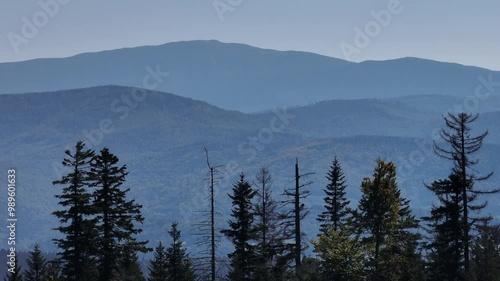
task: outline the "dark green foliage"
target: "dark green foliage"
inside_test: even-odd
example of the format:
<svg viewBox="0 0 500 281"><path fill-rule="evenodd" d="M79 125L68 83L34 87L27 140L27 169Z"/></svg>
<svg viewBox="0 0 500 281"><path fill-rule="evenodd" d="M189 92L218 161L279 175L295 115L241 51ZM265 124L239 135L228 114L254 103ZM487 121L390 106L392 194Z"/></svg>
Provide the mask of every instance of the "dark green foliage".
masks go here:
<svg viewBox="0 0 500 281"><path fill-rule="evenodd" d="M471 252L471 268L473 280L482 281L500 281L500 225L491 225L488 220L484 220L482 224L478 225L478 235L474 242Z"/></svg>
<svg viewBox="0 0 500 281"><path fill-rule="evenodd" d="M167 265L167 260L165 250L165 248L161 241L160 241L155 249L154 256L154 258L150 261L148 281L164 281L168 280Z"/></svg>
<svg viewBox="0 0 500 281"><path fill-rule="evenodd" d="M91 175L92 181L90 185L95 188L94 195L94 207L97 223L96 228L98 232L98 238L99 247L98 256L99 280L104 281L111 280L118 267L118 262L124 246L123 241L127 241L127 247L131 247L136 251L146 252L145 242L140 242L136 241L134 236L142 232L142 230L136 227L134 223L142 223L144 219L141 214L141 205L135 203L135 200L127 200L126 196L130 189L122 189L121 187L124 182L127 174L125 165L119 166L119 159L105 148L100 151L100 154L95 156L94 160L91 164Z"/></svg>
<svg viewBox="0 0 500 281"><path fill-rule="evenodd" d="M396 167L392 162L386 163L381 160L376 160L377 165L374 170L373 179L366 177L362 184L362 197L359 202L358 209L354 215L355 221L358 231L362 236L361 243L367 250L370 259L368 263L368 280L401 280L404 272L410 262L410 254L407 250L418 242L419 236L410 231L418 227L418 222L412 214L409 205L409 201L401 197L401 192L397 185L396 178Z"/></svg>
<svg viewBox="0 0 500 281"><path fill-rule="evenodd" d="M340 231L343 226L346 225L350 211L348 208L350 201L347 200L345 191L346 187L346 182L340 163L336 157L335 157L326 178L329 180L325 190L326 195L324 199L325 205L324 204L325 211L319 215L317 220L321 223L320 234L325 234L329 233L329 228L332 227L334 231Z"/></svg>
<svg viewBox="0 0 500 281"><path fill-rule="evenodd" d="M168 278L165 280L172 281L194 281L196 278L194 271L192 267L191 261L188 255L181 239L181 233L178 229L178 223L173 223L169 232L172 239L171 245L167 248L165 256L166 258L166 264L167 274Z"/></svg>
<svg viewBox="0 0 500 281"><path fill-rule="evenodd" d="M486 203L476 205L472 205L479 194L491 194L500 192L500 189L485 192L478 189L476 183L490 178L492 173L485 176L478 176L474 166L478 163L478 159L473 159L472 156L481 149L484 140L488 133L487 131L484 133L475 137L471 136L471 129L470 125L477 120L478 116L467 113L463 113L453 114L449 113L444 119L446 125L446 129L441 130L441 137L450 147L446 148L441 145L434 144L435 153L439 156L453 162L452 174L457 175L460 188L462 204L463 250L463 260L465 273L468 277L470 261L470 233L475 220L470 213L472 211L479 211L485 207Z"/></svg>
<svg viewBox="0 0 500 281"><path fill-rule="evenodd" d="M399 268L400 275L398 276L398 280L403 281L424 281L428 280L428 276L426 270L426 264L424 258L422 254L422 249L419 248L420 246L416 238L412 238L414 239L409 239L401 243L403 246L398 252L400 256L400 263L398 264Z"/></svg>
<svg viewBox="0 0 500 281"><path fill-rule="evenodd" d="M62 271L66 280L71 281L82 281L95 280L96 274L94 269L95 263L93 257L96 251L96 244L95 220L92 216L94 213L94 207L91 201L91 195L86 188L90 178L90 165L95 153L91 150L86 150L84 142L80 141L75 145L75 152L72 153L68 150L65 152L67 156L62 162L63 166L72 170L59 180L53 182L54 185L63 185L62 193L55 197L60 200L58 204L63 207L63 209L52 213L58 218L61 226L55 228L65 237L60 239L54 239L55 243L62 250L59 254L63 265Z"/></svg>
<svg viewBox="0 0 500 281"><path fill-rule="evenodd" d="M122 248L122 252L118 260L118 268L116 276L114 279L109 280L126 281L146 281L143 274L141 267L141 263L137 255L137 245L135 241L127 241Z"/></svg>
<svg viewBox="0 0 500 281"><path fill-rule="evenodd" d="M372 178L365 178L361 186L363 195L355 212L348 208L349 202L345 196L346 182L339 161L335 158L327 176L329 182L325 190L325 210L318 217L322 230L314 244L318 258L304 258L302 252L304 243L301 222L307 213L303 200L309 193L301 189L309 183L302 183L297 162L295 166L295 187L285 192L288 198L283 202L294 206L287 213L278 215L278 203L273 199L270 187L271 177L267 169L261 169L257 177L259 189L255 191L242 174L229 195L233 206L228 229L221 231L233 243L234 251L229 254L230 268L228 280L355 280L377 281L499 280L500 271L499 226L481 225L467 211L481 210L486 204L473 205L479 193L496 193L476 190L475 183L491 176L478 177L472 166L478 162L470 159L470 154L478 151L486 134L474 138L469 136L469 123L476 119L469 114L450 116L446 121L452 133L442 131L442 137L453 147L448 151L436 145L437 154L454 161L455 166L448 179L436 181L428 188L438 196L439 204L433 206L429 216L424 218L431 236L426 245L428 254L424 265L419 242L420 236L414 232L419 223L412 214L409 201L402 197L396 179L396 166L378 159ZM63 185L63 191L57 197L63 209L55 212L62 225L56 229L65 237L54 241L61 250L61 271L57 263L47 263L36 246L31 254L24 280L80 280L84 281L145 280L137 253L147 251L146 242L137 241L136 236L143 231L135 226L143 221L140 205L126 198L129 189L122 189L127 173L125 165L118 165L118 159L105 148L96 156L92 150L86 150L82 142L78 142L74 153L67 150L63 165L72 170L54 184ZM169 232L173 242L167 250L160 242L150 264L148 281L167 280L195 280L194 268L184 246L175 222ZM211 173L211 194L213 199L214 168L209 165ZM214 232L214 204L212 200L211 228ZM469 238L474 226L478 232L477 240ZM467 270L467 248L470 248L470 271ZM291 260L295 260L295 271L291 270ZM11 276L12 280L19 280L20 276ZM94 188L93 195L88 192L90 187Z"/></svg>
<svg viewBox="0 0 500 281"><path fill-rule="evenodd" d="M58 260L54 260L47 263L47 280L52 281L59 281L63 280L62 276L61 275L61 270L60 263Z"/></svg>
<svg viewBox="0 0 500 281"><path fill-rule="evenodd" d="M463 205L461 184L459 175L451 174L448 179L433 182L428 188L435 193L439 201L439 205L432 207L430 216L422 218L427 222L427 229L431 236L430 241L426 246L429 250L429 280L465 280L464 259L464 233L462 211L463 213Z"/></svg>
<svg viewBox="0 0 500 281"><path fill-rule="evenodd" d="M229 194L233 206L231 214L232 220L228 221L229 227L221 232L231 241L234 246L234 251L227 256L230 258L231 269L228 275L229 279L234 281L239 280L253 280L254 277L256 256L255 251L255 246L251 242L255 240L257 236L257 230L254 225L254 217L252 200L256 193L246 179L242 172L239 182L233 185L232 194Z"/></svg>
<svg viewBox="0 0 500 281"><path fill-rule="evenodd" d="M314 246L314 250L318 255L321 261L321 268L318 274L323 280L342 281L359 281L364 280L364 269L365 257L361 245L356 237L350 237L350 235L344 231L335 231L331 226L327 233L321 234L316 241L313 241Z"/></svg>
<svg viewBox="0 0 500 281"><path fill-rule="evenodd" d="M304 281L323 281L324 279L318 274L320 269L320 262L318 259L310 257L304 257L298 271L298 275L293 278L291 278L291 280Z"/></svg>
<svg viewBox="0 0 500 281"><path fill-rule="evenodd" d="M47 261L43 256L41 251L39 245L35 245L33 251L30 251L28 260L27 261L28 269L24 272L25 281L45 281L48 279L47 270Z"/></svg>
<svg viewBox="0 0 500 281"><path fill-rule="evenodd" d="M406 281L421 281L426 279L425 270L425 264L421 252L420 245L421 235L416 232L420 225L420 220L415 218L410 207L410 200L401 197L400 189L398 189L397 195L400 199L399 206L399 220L398 220L396 232L391 235L391 246L388 251L384 252L392 262L387 264L387 270L392 271L395 280Z"/></svg>

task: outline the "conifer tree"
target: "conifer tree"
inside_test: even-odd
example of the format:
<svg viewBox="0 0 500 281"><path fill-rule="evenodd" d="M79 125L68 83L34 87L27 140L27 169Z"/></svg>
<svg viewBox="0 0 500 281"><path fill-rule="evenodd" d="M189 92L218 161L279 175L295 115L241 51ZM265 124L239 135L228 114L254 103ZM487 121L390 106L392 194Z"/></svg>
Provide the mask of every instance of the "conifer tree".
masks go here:
<svg viewBox="0 0 500 281"><path fill-rule="evenodd" d="M474 242L471 253L471 268L473 280L490 281L500 281L500 225L490 225L490 218L487 219L484 219L482 224L478 225L478 235Z"/></svg>
<svg viewBox="0 0 500 281"><path fill-rule="evenodd" d="M327 233L322 233L315 242L313 240L314 250L318 255L321 261L321 269L319 273L321 280L344 281L359 281L364 280L364 269L365 257L361 245L356 237L352 237L344 230L336 231L330 226Z"/></svg>
<svg viewBox="0 0 500 281"><path fill-rule="evenodd" d="M373 179L369 178L365 178L362 184L362 197L359 202L358 209L354 215L356 223L359 233L363 235L361 242L369 250L370 260L368 264L368 280L400 280L406 265L409 257L407 249L418 242L419 236L411 231L418 227L418 222L412 214L409 205L409 201L401 197L400 190L397 185L396 176L396 167L392 162L386 163L381 160L376 160L377 165L374 170Z"/></svg>
<svg viewBox="0 0 500 281"><path fill-rule="evenodd" d="M487 180L493 174L490 173L485 176L479 176L474 168L478 161L477 159L472 159L473 155L481 149L484 140L488 133L487 131L477 136L471 136L471 125L479 116L466 113L455 114L449 113L444 119L446 125L446 129L442 129L440 133L442 138L449 147L434 143L434 150L437 155L453 162L453 166L452 173L459 176L461 192L462 206L463 236L464 250L463 257L465 274L468 275L470 261L470 232L475 220L471 216L470 211L478 211L485 207L487 203L472 205L479 194L491 194L499 192L500 190L483 191L478 189L476 183L482 181Z"/></svg>
<svg viewBox="0 0 500 281"><path fill-rule="evenodd" d="M192 267L191 261L188 255L181 239L181 233L178 229L178 223L173 223L170 230L168 232L172 239L171 245L167 248L166 253L166 264L167 274L168 278L165 280L172 281L194 281L196 278L194 271Z"/></svg>
<svg viewBox="0 0 500 281"><path fill-rule="evenodd" d="M118 261L118 271L114 279L109 280L130 281L144 281L146 280L143 274L142 269L141 263L137 255L138 252L137 247L137 243L134 241L126 241L123 246L121 250L121 254Z"/></svg>
<svg viewBox="0 0 500 281"><path fill-rule="evenodd" d="M93 206L96 215L99 247L98 256L99 280L104 281L113 280L119 265L120 253L123 252L123 246L135 251L148 252L146 246L147 241L143 242L136 241L135 235L141 233L142 229L136 227L136 223L142 223L144 219L141 213L142 206L126 198L130 188L123 189L122 186L128 173L125 165L120 166L118 157L109 152L109 149L105 148L100 151L100 154L95 156L94 160L91 164L91 175L92 181L90 185L95 188L94 195L94 202ZM124 245L122 241L127 241L128 245Z"/></svg>
<svg viewBox="0 0 500 281"><path fill-rule="evenodd" d="M324 199L325 205L324 204L325 211L318 216L317 220L321 223L320 228L320 234L328 234L331 226L334 231L340 231L343 226L346 225L350 211L348 208L350 201L347 200L345 191L346 187L346 182L339 160L335 157L326 178L329 180L325 190L326 195Z"/></svg>
<svg viewBox="0 0 500 281"><path fill-rule="evenodd" d="M28 267L24 274L25 281L45 281L48 279L47 272L47 262L42 253L38 244L36 244L32 252L30 250L29 256L26 262Z"/></svg>
<svg viewBox="0 0 500 281"><path fill-rule="evenodd" d="M94 207L91 201L91 195L86 188L90 179L90 165L94 156L94 150L86 149L84 142L80 141L76 144L73 154L69 149L64 153L68 156L62 162L63 166L71 169L71 171L60 179L53 182L54 185L63 185L62 193L55 197L60 200L58 204L64 208L53 213L62 225L54 229L59 231L64 237L60 239L54 239L55 243L62 251L59 253L62 264L62 274L67 281L85 281L96 280L96 273L94 269L95 262L93 258L96 251L96 237L95 228L96 224L95 220L92 216L94 213Z"/></svg>
<svg viewBox="0 0 500 281"><path fill-rule="evenodd" d="M160 241L155 249L154 256L154 258L150 261L148 281L168 281L167 264L166 251L164 246L162 242Z"/></svg>
<svg viewBox="0 0 500 281"><path fill-rule="evenodd" d="M426 246L429 251L428 264L429 281L448 280L465 280L464 260L463 256L464 250L464 232L462 217L463 204L460 177L452 173L448 179L435 181L427 188L438 196L439 205L434 205L431 210L430 216L422 218L427 222L427 230L431 236L429 241Z"/></svg>
<svg viewBox="0 0 500 281"><path fill-rule="evenodd" d="M245 178L245 175L241 172L240 179L233 187L232 192L229 196L231 198L233 206L231 216L233 219L228 221L229 228L221 231L231 241L234 246L234 251L228 255L231 261L231 269L228 275L229 279L234 281L245 280L251 280L254 278L255 266L255 247L252 242L256 239L257 232L254 223L254 212L252 202L256 192Z"/></svg>

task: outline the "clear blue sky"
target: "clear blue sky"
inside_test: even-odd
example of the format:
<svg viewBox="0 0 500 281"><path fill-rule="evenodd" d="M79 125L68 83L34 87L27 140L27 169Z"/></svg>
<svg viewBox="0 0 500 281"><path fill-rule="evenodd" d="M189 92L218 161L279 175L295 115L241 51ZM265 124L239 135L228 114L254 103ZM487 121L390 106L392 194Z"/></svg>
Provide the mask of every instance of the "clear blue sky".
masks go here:
<svg viewBox="0 0 500 281"><path fill-rule="evenodd" d="M215 39L225 42L240 42L260 47L283 50L303 50L340 58L346 58L340 47L343 42L354 46L355 26L363 30L374 18L370 11L387 10L388 3L395 0L312 0L153 0L40 0L44 3L57 1L70 3L59 4L59 11L44 19L44 11L38 1L2 0L0 4L0 62L17 61L45 57L63 57L85 52L145 45L156 45L174 41L201 39ZM375 34L368 44L348 58L353 61L380 60L410 56L479 66L500 71L500 0L473 1L457 0L400 0L397 14L391 13L391 21L378 29L373 29ZM37 15L40 28L31 39L22 34L23 17L33 24ZM224 13L222 21L213 5L217 3L233 3L231 10ZM9 35L15 34L24 38L23 44L17 41L18 53L14 52Z"/></svg>

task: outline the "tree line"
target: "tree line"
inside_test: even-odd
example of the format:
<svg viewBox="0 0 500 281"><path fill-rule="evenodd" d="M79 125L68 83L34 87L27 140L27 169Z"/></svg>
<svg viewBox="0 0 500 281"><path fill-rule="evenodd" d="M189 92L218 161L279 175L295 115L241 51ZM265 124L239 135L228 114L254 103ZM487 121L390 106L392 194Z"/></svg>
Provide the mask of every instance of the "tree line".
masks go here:
<svg viewBox="0 0 500 281"><path fill-rule="evenodd" d="M449 114L444 118L445 126L441 131L442 142L434 143L435 154L454 164L448 175L424 186L437 198L429 213L418 219L412 212L410 201L402 196L397 180L397 168L394 163L381 159L376 160L372 175L364 179L361 184L362 197L355 205L346 198L347 183L340 160L335 156L326 177L328 183L324 189L324 210L317 217L320 232L311 242L314 255L307 256L304 250L309 243L305 240L301 222L310 213L303 201L309 194L307 177L309 173L301 174L298 159L295 165L295 185L279 196L273 193L271 171L262 167L252 181L242 172L228 195L232 206L226 228L219 231L233 246L233 251L228 254L228 272L220 276L218 270L223 264L215 257L214 174L217 169L207 161L210 173L211 209L208 215L207 225L210 233L204 236L210 246L207 268L195 266L201 262L188 254L176 221L168 232L172 243L167 247L159 241L149 264L147 278L143 274L138 254L154 250L147 247L148 241L137 241L137 235L143 231L139 226L144 220L141 214L142 205L126 198L130 189L122 187L127 175L126 165L119 164L118 158L105 148L98 153L85 147L84 142L78 142L73 152L67 150L62 165L72 170L53 184L63 187L57 196L60 209L53 213L61 223L56 229L62 235L54 241L59 250L59 258L53 261L46 261L37 245L30 253L27 271L17 267L16 274L8 274L4 280L46 281L51 280L107 281L112 280L156 281L227 280L296 280L375 281L390 280L439 281L443 280L486 281L500 280L500 226L492 223L492 218L480 214L487 204L483 197L500 191L480 189L479 183L491 177L492 173L481 176L475 167L478 162L474 155L479 151L488 132L473 136L471 125L479 116L465 113Z"/></svg>

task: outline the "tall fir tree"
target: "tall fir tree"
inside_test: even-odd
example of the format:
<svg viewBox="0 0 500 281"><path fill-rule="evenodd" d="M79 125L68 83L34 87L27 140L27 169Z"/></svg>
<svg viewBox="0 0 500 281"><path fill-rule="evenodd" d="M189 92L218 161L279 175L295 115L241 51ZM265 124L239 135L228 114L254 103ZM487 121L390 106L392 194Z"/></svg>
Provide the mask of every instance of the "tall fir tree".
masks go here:
<svg viewBox="0 0 500 281"><path fill-rule="evenodd" d="M418 222L412 214L409 205L409 201L401 197L401 192L397 185L396 176L396 166L391 162L386 163L382 160L377 160L373 175L373 179L369 178L365 178L362 183L362 197L359 202L358 209L354 215L355 221L358 228L359 234L362 234L362 244L369 252L370 260L368 264L368 280L402 280L403 271L407 270L406 266L410 263L409 258L414 257L406 250L411 246L417 244L419 236L413 232L418 226Z"/></svg>
<svg viewBox="0 0 500 281"><path fill-rule="evenodd" d="M166 267L168 275L167 281L194 281L196 278L192 264L181 239L181 233L179 229L177 223L173 223L168 233L172 239L171 245L167 248L166 253Z"/></svg>
<svg viewBox="0 0 500 281"><path fill-rule="evenodd" d="M95 229L96 223L93 217L94 213L94 207L91 201L91 195L87 189L90 178L90 166L94 156L94 150L86 149L84 142L80 141L76 144L73 154L69 149L64 153L68 156L62 162L63 166L72 170L60 179L53 182L54 185L63 185L62 193L55 196L59 200L58 204L63 207L63 209L52 213L58 218L61 226L54 228L64 236L59 239L54 239L55 243L62 251L59 253L62 264L62 273L66 281L85 281L96 280L95 263L94 256L96 252L96 234Z"/></svg>
<svg viewBox="0 0 500 281"><path fill-rule="evenodd" d="M37 244L32 251L29 252L29 256L26 262L28 267L28 268L24 273L25 281L48 281L47 268L47 262L42 253L38 244Z"/></svg>
<svg viewBox="0 0 500 281"><path fill-rule="evenodd" d="M483 191L478 189L476 183L482 181L486 180L491 177L492 173L483 176L479 176L474 168L478 161L477 159L472 159L473 155L481 149L484 139L488 135L488 131L476 136L471 136L471 124L477 120L478 115L473 115L469 113L461 113L455 114L449 113L444 119L446 125L446 129L442 129L440 133L442 138L449 147L434 143L434 150L437 155L453 162L453 166L452 173L459 176L463 203L462 216L463 225L464 261L464 266L465 274L468 275L470 262L470 233L475 220L471 215L469 211L478 211L485 207L487 203L472 205L479 194L491 194L500 192L500 190Z"/></svg>
<svg viewBox="0 0 500 281"><path fill-rule="evenodd" d="M96 216L99 248L98 255L99 280L104 281L112 280L116 276L119 265L120 254L123 250L124 245L122 241L128 241L127 247L142 252L147 252L146 241L137 241L135 236L143 231L135 225L138 223L142 223L144 219L141 213L142 206L136 203L135 200L127 200L127 194L131 189L123 189L122 186L128 173L125 165L120 166L118 157L108 151L110 149L104 148L94 158L94 160L91 164L90 174L92 181L90 186L94 188L94 208Z"/></svg>
<svg viewBox="0 0 500 281"><path fill-rule="evenodd" d="M160 241L155 249L154 258L150 261L149 270L149 274L148 281L167 281L168 279L167 265L166 250L162 242Z"/></svg>
<svg viewBox="0 0 500 281"><path fill-rule="evenodd" d="M255 271L255 264L256 260L255 249L253 242L256 238L257 234L257 230L254 224L254 213L252 201L256 192L245 178L245 175L241 172L240 179L233 187L232 192L229 196L231 198L233 206L231 216L233 219L228 221L229 228L221 231L232 243L234 247L234 251L227 256L230 258L231 269L228 275L229 279L233 281L253 280Z"/></svg>
<svg viewBox="0 0 500 281"><path fill-rule="evenodd" d="M340 231L347 223L350 212L348 206L350 202L346 197L346 181L339 161L335 155L331 168L326 177L329 182L324 190L326 194L324 198L325 206L324 204L325 211L320 214L317 219L320 223L320 234L328 234L331 227L335 231Z"/></svg>
<svg viewBox="0 0 500 281"><path fill-rule="evenodd" d="M464 251L464 231L462 217L463 204L460 177L452 173L448 179L435 181L427 188L433 192L438 198L439 204L433 206L429 216L422 218L427 224L426 229L430 235L429 240L425 247L429 250L428 260L428 273L429 281L450 280L465 280L464 257L463 255Z"/></svg>

